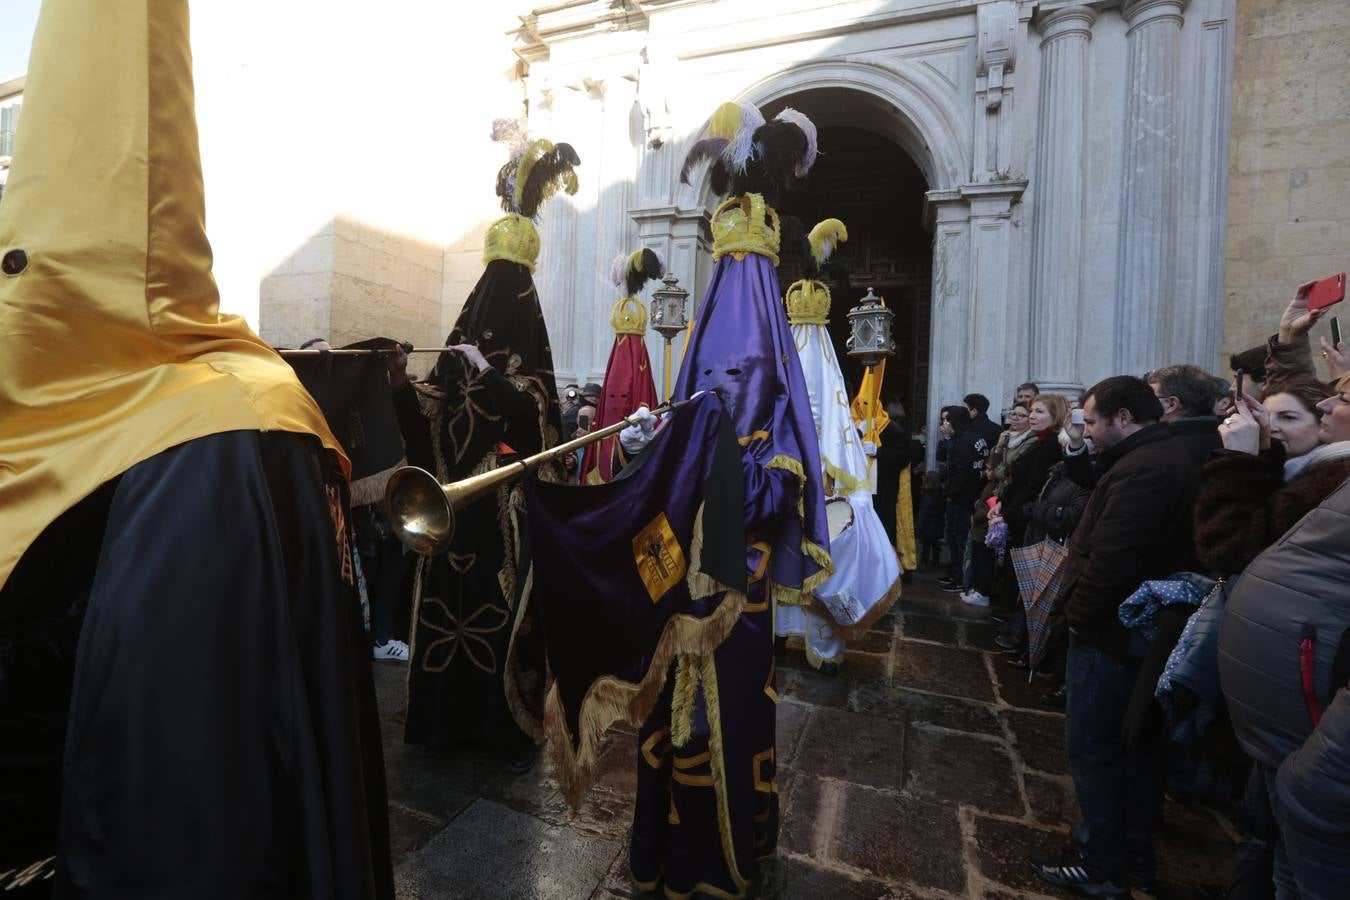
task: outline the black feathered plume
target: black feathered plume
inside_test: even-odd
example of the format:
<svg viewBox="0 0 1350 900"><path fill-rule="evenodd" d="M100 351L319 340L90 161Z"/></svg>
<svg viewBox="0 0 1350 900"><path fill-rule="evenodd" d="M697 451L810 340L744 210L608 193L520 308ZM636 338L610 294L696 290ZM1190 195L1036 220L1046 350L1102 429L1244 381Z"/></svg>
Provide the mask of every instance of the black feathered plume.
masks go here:
<svg viewBox="0 0 1350 900"><path fill-rule="evenodd" d="M763 194L772 205L782 190L796 187L800 180L794 172L808 150L807 136L799 126L790 122L774 120L756 129L754 136L754 152L744 173L733 173L730 182L731 193L738 195L752 192Z"/></svg>
<svg viewBox="0 0 1350 900"><path fill-rule="evenodd" d="M655 252L648 248L644 248L629 261L625 277L625 288L628 296L635 296L640 292L647 281L662 278L664 271L660 258Z"/></svg>
<svg viewBox="0 0 1350 900"><path fill-rule="evenodd" d="M541 156L528 171L523 187L518 184L515 192L519 199L517 213L532 219L536 217L545 200L558 190L563 189L573 195L577 189L577 177L573 169L580 164L579 156L570 144L560 143Z"/></svg>
<svg viewBox="0 0 1350 900"><path fill-rule="evenodd" d="M722 155L729 143L726 138L712 137L700 140L691 147L686 156L680 173L680 182L684 184L691 184L690 177L694 168L701 162L707 160L711 160L714 171L719 167L726 168Z"/></svg>

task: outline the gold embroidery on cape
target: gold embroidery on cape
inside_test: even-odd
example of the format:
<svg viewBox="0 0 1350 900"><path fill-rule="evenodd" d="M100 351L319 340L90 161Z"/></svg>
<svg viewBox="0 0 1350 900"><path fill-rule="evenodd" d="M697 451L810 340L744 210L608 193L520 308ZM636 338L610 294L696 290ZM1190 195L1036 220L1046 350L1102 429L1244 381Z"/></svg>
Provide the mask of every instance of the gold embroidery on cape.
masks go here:
<svg viewBox="0 0 1350 900"><path fill-rule="evenodd" d="M646 762L654 769L661 769L665 759L672 751L670 743L667 739L669 732L665 729L659 729L650 735L641 747L641 752Z"/></svg>
<svg viewBox="0 0 1350 900"><path fill-rule="evenodd" d="M674 762L675 769L689 769L709 762L711 757L710 752L706 751L690 757L675 757Z"/></svg>
<svg viewBox="0 0 1350 900"><path fill-rule="evenodd" d="M687 569L684 553L664 513L659 513L632 541L634 561L652 603L658 602L669 590L677 585L684 579Z"/></svg>
<svg viewBox="0 0 1350 900"><path fill-rule="evenodd" d="M753 756L752 761L756 792L778 794L778 784L776 778L768 779L763 778L763 768L766 763L772 763L774 759L774 748L770 747L769 749Z"/></svg>
<svg viewBox="0 0 1350 900"><path fill-rule="evenodd" d="M672 771L672 777L676 782L686 786L695 787L711 787L714 783L712 774L691 774L681 770L677 769ZM678 757L676 762L679 762Z"/></svg>
<svg viewBox="0 0 1350 900"><path fill-rule="evenodd" d="M326 483L325 490L331 520L334 526L336 550L340 561L341 578L347 585L354 586L356 582L353 569L352 550L349 542L348 531L340 488Z"/></svg>
<svg viewBox="0 0 1350 900"><path fill-rule="evenodd" d="M422 663L423 671L438 673L446 670L462 646L471 663L477 668L490 674L497 674L497 662L495 653L486 637L503 629L512 620L509 611L493 604L484 604L462 621L453 614L440 598L425 597L419 623L429 630L442 635L427 646ZM434 660L438 649L449 647L444 660Z"/></svg>

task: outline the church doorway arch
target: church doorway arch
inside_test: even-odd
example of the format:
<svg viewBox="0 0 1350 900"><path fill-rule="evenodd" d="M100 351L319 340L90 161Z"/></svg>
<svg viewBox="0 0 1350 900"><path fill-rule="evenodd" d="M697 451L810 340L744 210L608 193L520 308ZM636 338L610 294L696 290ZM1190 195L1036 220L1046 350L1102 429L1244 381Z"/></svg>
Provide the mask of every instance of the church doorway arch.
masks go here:
<svg viewBox="0 0 1350 900"><path fill-rule="evenodd" d="M780 215L795 217L806 231L825 218L840 218L848 230L849 240L836 250L835 264L828 266L825 280L833 294L829 330L851 394L856 392L864 370L846 354L845 344L849 331L847 312L869 288L884 299L895 314L896 357L887 364L882 397L902 401L910 422L923 422L928 401L932 272L932 235L924 228L924 205L928 184L921 170L905 150L877 132L855 125L818 125L821 154L801 191L786 193L779 202ZM803 275L803 260L785 252L779 270L781 292ZM779 103L766 112L778 113Z"/></svg>

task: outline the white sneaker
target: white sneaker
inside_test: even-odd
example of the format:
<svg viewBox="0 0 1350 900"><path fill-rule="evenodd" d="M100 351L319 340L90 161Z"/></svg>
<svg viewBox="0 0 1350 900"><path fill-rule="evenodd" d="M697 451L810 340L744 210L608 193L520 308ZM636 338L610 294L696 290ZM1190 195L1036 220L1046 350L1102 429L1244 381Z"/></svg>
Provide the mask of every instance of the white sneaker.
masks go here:
<svg viewBox="0 0 1350 900"><path fill-rule="evenodd" d="M403 662L408 662L409 650L407 644L398 640L390 640L383 643L375 644L373 648L373 658L377 660L389 660Z"/></svg>
<svg viewBox="0 0 1350 900"><path fill-rule="evenodd" d="M971 590L961 594L960 599L965 603L972 606L983 607L988 607L991 601L989 597L975 590Z"/></svg>

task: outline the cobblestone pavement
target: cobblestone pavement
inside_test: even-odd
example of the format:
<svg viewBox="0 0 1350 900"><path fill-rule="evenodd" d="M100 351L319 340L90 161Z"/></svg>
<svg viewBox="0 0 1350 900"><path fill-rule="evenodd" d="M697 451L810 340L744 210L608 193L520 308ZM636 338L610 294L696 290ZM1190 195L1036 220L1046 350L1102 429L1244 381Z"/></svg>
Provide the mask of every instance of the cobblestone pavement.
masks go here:
<svg viewBox="0 0 1350 900"><path fill-rule="evenodd" d="M1068 896L1039 883L1022 856L1029 849L1063 845L1076 810L1063 747L1063 717L1040 704L1041 689L997 654L988 615L920 582L852 649L837 679L811 672L798 650L779 663L778 748L783 807L778 859L764 871L757 896L783 898L1016 898ZM626 846L635 781L635 731L615 728L607 740L597 781L581 811L568 808L546 763L516 779L498 761L475 755L440 757L401 743L405 669L380 662L376 674L384 725L394 855L399 898L622 898L639 896L628 884ZM1188 898L1194 885L1224 883L1234 851L1232 827L1211 811L1169 803L1159 842L1161 898Z"/></svg>

